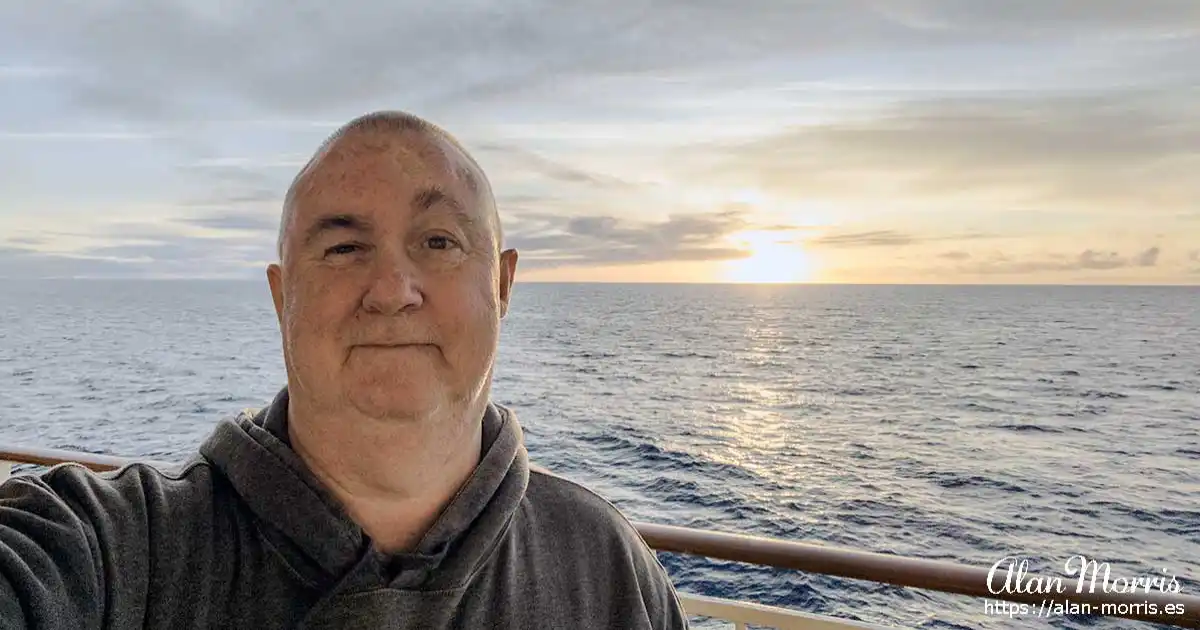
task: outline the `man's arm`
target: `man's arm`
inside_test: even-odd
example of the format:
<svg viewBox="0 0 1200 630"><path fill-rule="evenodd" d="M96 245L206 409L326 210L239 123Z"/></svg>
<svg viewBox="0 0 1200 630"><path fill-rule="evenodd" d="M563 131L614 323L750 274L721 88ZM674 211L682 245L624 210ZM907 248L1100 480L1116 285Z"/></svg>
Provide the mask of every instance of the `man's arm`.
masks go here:
<svg viewBox="0 0 1200 630"><path fill-rule="evenodd" d="M79 502L88 500L86 486L72 487L80 492L62 492L49 483L59 471L52 471L43 476L20 476L11 478L0 486L0 630L13 630L31 628L54 630L101 629L105 601L102 563L94 529L80 514L86 512Z"/></svg>
<svg viewBox="0 0 1200 630"><path fill-rule="evenodd" d="M638 564L639 581L648 616L655 630L689 630L688 617L666 570L658 560L655 552L639 537L641 558Z"/></svg>

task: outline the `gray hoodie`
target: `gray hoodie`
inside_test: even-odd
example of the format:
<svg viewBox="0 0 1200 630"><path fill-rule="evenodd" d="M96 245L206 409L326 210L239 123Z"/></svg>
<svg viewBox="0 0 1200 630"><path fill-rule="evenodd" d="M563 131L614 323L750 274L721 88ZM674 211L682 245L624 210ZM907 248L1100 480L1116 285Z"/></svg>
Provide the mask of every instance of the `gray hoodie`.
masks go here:
<svg viewBox="0 0 1200 630"><path fill-rule="evenodd" d="M200 628L411 629L469 628L660 629L687 628L687 620L665 571L628 521L608 502L580 486L540 470L531 471L518 422L509 410L492 404L483 418L483 456L478 468L411 554L383 555L295 455L288 442L286 387L266 409L221 422L194 458L172 473L136 463L110 473L96 474L78 465L59 465L40 475L14 477L0 486L0 629Z"/></svg>

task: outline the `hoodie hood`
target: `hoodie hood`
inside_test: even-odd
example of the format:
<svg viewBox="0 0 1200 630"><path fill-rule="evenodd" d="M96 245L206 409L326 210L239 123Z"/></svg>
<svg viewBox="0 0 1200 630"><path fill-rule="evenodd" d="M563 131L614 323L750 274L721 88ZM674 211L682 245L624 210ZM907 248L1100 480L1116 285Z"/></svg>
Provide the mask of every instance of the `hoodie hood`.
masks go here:
<svg viewBox="0 0 1200 630"><path fill-rule="evenodd" d="M411 553L389 554L382 553L291 448L288 433L288 393L285 386L268 407L258 411L246 411L233 420L222 420L199 452L225 476L251 512L266 526L261 528L295 571L315 585L340 582L338 590L377 588L439 590L463 588L500 542L525 494L529 477L528 458L517 419L509 409L490 403L481 419L482 451L479 465Z"/></svg>

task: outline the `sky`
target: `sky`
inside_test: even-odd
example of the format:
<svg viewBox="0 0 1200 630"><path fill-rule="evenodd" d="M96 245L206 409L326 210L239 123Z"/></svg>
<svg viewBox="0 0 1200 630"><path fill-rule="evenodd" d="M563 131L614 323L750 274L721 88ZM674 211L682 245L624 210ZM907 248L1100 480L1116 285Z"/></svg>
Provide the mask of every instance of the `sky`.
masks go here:
<svg viewBox="0 0 1200 630"><path fill-rule="evenodd" d="M496 192L508 245L521 251L518 281L920 283L1200 284L1200 3L1193 0L828 0L576 0L450 1L142 0L0 0L0 278L84 277L259 278L274 259L281 198L295 173L331 130L361 113L382 109L408 110L450 130L481 162Z"/></svg>

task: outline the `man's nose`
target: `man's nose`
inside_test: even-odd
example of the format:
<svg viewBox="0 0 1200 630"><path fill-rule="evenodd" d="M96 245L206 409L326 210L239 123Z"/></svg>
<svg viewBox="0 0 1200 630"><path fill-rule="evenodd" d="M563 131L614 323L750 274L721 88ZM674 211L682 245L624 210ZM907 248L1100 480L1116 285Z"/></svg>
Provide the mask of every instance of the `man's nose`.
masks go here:
<svg viewBox="0 0 1200 630"><path fill-rule="evenodd" d="M419 269L407 255L399 254L381 256L372 274L369 287L363 299L363 307L369 312L386 315L390 315L421 307L424 298L420 281Z"/></svg>

